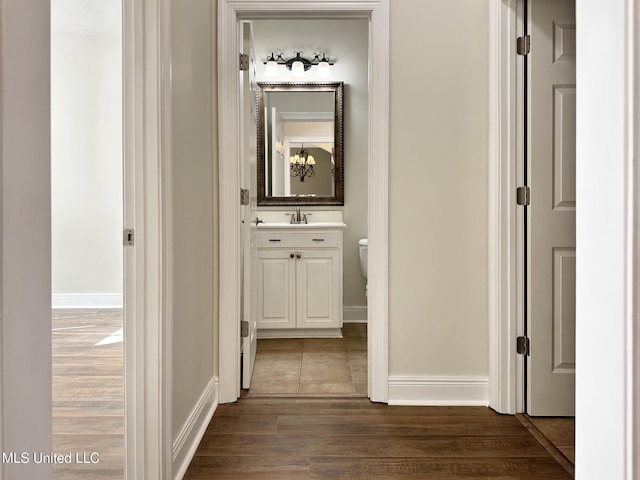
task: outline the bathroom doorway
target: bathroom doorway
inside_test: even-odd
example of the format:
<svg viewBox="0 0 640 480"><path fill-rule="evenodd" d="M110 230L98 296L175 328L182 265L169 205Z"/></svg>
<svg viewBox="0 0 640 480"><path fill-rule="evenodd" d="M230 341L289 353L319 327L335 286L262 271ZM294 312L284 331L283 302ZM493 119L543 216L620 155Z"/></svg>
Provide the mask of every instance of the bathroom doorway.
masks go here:
<svg viewBox="0 0 640 480"><path fill-rule="evenodd" d="M357 260L358 240L364 236L369 237L369 293L367 305L367 383L368 395L372 400L386 402L388 398L388 311L388 257L386 233L388 220L388 180L385 173L388 167L388 85L388 1L382 0L365 5L354 6L351 2L292 2L286 5L265 1L259 8L250 2L221 0L219 7L219 71L221 87L237 83L237 73L233 67L237 62L237 52L227 46L237 43L238 36L238 21L246 19L270 19L305 20L359 18L365 21L369 41L367 59L363 70L367 77L367 89L364 97L369 119L358 126L365 134L365 145L353 145L367 151L368 163L366 170L352 174L366 180L367 192L366 235L361 235L349 246L345 240L345 248L352 248ZM240 395L240 347L236 340L240 330L240 305L239 250L240 238L238 224L237 189L240 184L237 169L232 165L223 162L220 171L221 232L220 251L222 260L220 274L222 278L237 279L225 285L221 294L220 317L227 320L220 323L220 399L221 403L233 401ZM238 101L234 88L228 88L230 94L219 100L219 136L238 139L220 145L220 158L238 158L239 133L237 129ZM313 55L315 49L321 49L323 45L301 45ZM287 50L293 47L272 45L268 48ZM363 282L359 269L359 261L355 260L356 270ZM343 56L343 65L349 65L350 60ZM374 196L369 185L376 186ZM345 203L349 203L349 192L345 196ZM345 217L345 223L352 221Z"/></svg>
<svg viewBox="0 0 640 480"><path fill-rule="evenodd" d="M361 271L359 241L367 237L368 151L367 125L368 121L368 18L351 19L256 19L243 23L243 29L250 23L255 61L250 59L248 76L255 75L255 81L272 83L293 82L314 84L320 81L343 82L349 95L344 97L344 157L350 159L344 166L345 206L301 206L301 210L312 222L322 215L336 215L343 219L346 226L340 230L343 246L340 250L340 300L334 299L340 306L339 315L343 328L331 333L310 328L254 330L254 319L249 320L248 336L243 343L242 367L244 395L296 395L331 394L362 396L367 394L367 308L365 292L366 282ZM296 206L255 206L255 195L250 195L251 205L243 216L244 273L243 314L245 320L254 316L257 308L259 286L253 277L264 274L264 270L256 267L257 248L255 218L279 218L294 212ZM267 75L265 62L272 53L295 56L292 51L311 58L319 52L331 59L330 78L317 78L315 67L308 70L302 79L293 77L290 71L281 65L274 76ZM303 135L333 134L333 123L327 132L317 118L321 113L308 113L309 120L302 120L302 112L288 112L285 99L278 112L284 118L279 124L284 144ZM243 181L250 192L256 188L255 174L255 123L245 131L242 149L245 167ZM292 176L284 180L312 188L314 179ZM250 338L257 335L257 352L255 356ZM262 114L271 121L271 111ZM302 300L291 294L293 303ZM296 95L319 95L312 93L296 93ZM270 292L278 297L281 292ZM250 364L255 358L253 370ZM283 92L281 96L293 95Z"/></svg>

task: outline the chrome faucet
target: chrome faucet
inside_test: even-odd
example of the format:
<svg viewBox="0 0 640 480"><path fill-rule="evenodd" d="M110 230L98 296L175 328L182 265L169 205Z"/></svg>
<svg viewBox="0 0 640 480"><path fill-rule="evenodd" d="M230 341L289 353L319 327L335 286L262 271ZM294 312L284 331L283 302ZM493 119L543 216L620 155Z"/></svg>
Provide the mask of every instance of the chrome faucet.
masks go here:
<svg viewBox="0 0 640 480"><path fill-rule="evenodd" d="M300 210L300 207L296 207L296 211L292 214L290 223L293 224L307 224L307 218L306 214L302 214Z"/></svg>

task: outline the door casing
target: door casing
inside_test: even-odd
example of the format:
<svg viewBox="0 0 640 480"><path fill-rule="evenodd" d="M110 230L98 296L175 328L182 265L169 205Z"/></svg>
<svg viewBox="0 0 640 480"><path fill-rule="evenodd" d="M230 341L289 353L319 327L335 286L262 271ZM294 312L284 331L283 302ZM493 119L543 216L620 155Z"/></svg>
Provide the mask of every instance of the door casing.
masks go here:
<svg viewBox="0 0 640 480"><path fill-rule="evenodd" d="M124 330L125 342L125 415L126 478L155 478L161 480L172 478L173 454L171 422L172 416L171 342L172 322L172 215L171 202L172 168L171 145L171 87L170 78L171 50L170 21L171 5L169 0L135 0L123 3L123 55L124 227L135 229L135 246L125 248Z"/></svg>
<svg viewBox="0 0 640 480"><path fill-rule="evenodd" d="M373 401L388 402L388 207L389 123L389 0L320 0L311 2L300 0L280 1L218 0L218 83L220 91L226 93L219 97L219 137L226 140L220 143L219 158L228 160L220 163L220 240L220 319L219 334L220 402L234 402L240 395L239 337L240 333L240 258L242 252L240 245L239 171L238 167L240 134L238 124L237 40L239 20L257 18L285 18L293 16L297 18L356 17L368 18L370 23L369 71L369 153L368 233L369 243L368 309L368 332L369 398Z"/></svg>
<svg viewBox="0 0 640 480"><path fill-rule="evenodd" d="M523 411L524 399L523 359L516 354L516 337L523 334L523 279L519 272L523 272L524 254L522 249L524 230L523 211L517 208L515 195L519 179L523 178L523 117L522 113L523 93L520 87L523 76L522 63L516 54L516 38L523 30L523 2L516 0L490 0L489 136L488 262L489 310L489 405L499 413L512 414Z"/></svg>

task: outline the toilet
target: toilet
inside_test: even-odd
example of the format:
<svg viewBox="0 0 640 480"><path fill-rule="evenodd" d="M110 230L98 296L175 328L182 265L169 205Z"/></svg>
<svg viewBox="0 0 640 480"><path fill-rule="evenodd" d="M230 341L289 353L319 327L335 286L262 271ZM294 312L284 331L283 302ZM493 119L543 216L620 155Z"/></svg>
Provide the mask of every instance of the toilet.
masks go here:
<svg viewBox="0 0 640 480"><path fill-rule="evenodd" d="M361 272L365 280L366 285L367 275L368 251L368 239L364 238L359 240L359 255ZM367 294L367 288L364 293Z"/></svg>

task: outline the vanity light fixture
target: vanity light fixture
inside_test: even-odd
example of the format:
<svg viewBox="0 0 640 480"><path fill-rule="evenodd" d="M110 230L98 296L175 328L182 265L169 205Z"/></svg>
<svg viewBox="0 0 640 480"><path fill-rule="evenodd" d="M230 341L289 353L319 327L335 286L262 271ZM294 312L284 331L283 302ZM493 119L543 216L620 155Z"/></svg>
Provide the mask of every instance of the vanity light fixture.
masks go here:
<svg viewBox="0 0 640 480"><path fill-rule="evenodd" d="M295 177L300 177L300 181L304 182L305 177L313 177L315 174L314 166L316 162L313 156L309 154L309 150L305 149L303 144L298 150L295 155L290 157L290 176Z"/></svg>
<svg viewBox="0 0 640 480"><path fill-rule="evenodd" d="M298 78L303 77L305 72L311 69L312 66L318 66L316 74L319 78L327 78L331 77L330 68L335 63L331 61L323 54L315 53L313 59L309 60L301 56L302 51L295 51L295 56L289 59L285 59L283 52L277 55L271 54L264 63L266 65L265 74L268 77L278 77L278 65L283 65L292 72L292 76Z"/></svg>

